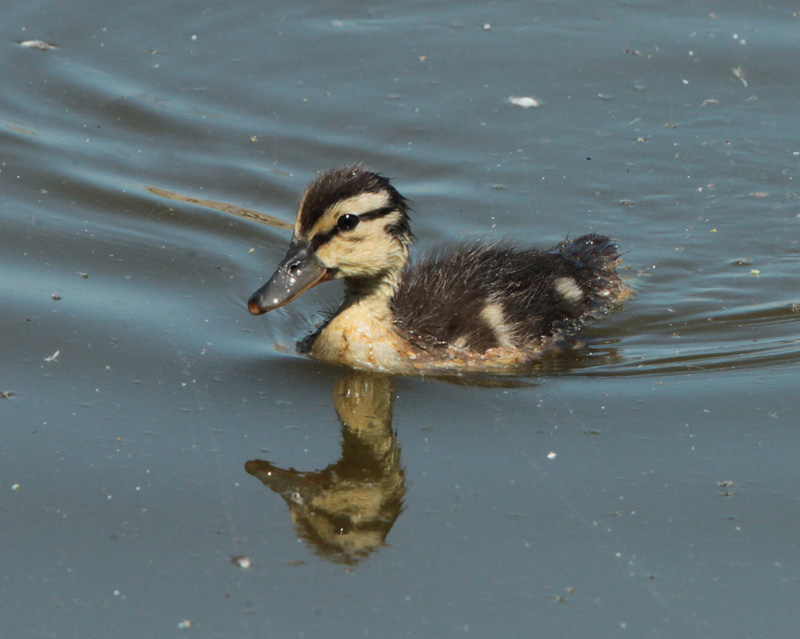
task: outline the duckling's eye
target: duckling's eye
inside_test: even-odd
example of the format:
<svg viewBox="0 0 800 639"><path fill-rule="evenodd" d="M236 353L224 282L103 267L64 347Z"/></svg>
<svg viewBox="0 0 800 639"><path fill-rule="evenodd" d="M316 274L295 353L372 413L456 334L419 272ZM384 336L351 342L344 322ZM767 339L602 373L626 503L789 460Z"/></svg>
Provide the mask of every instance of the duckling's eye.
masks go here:
<svg viewBox="0 0 800 639"><path fill-rule="evenodd" d="M358 225L360 220L358 216L354 214L347 213L339 217L337 223L339 229L343 231L349 231L353 229Z"/></svg>

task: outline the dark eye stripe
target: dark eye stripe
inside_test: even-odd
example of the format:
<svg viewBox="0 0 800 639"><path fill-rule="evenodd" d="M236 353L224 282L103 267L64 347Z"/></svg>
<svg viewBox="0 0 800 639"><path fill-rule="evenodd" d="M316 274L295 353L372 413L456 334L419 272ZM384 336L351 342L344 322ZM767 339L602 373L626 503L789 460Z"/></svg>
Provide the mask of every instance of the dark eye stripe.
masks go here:
<svg viewBox="0 0 800 639"><path fill-rule="evenodd" d="M396 206L387 206L375 210L364 213L359 216L360 221L363 221L375 219L383 217L396 210Z"/></svg>
<svg viewBox="0 0 800 639"><path fill-rule="evenodd" d="M313 236L310 242L312 250L316 251L322 246L328 242L343 230L336 226L329 231ZM359 215L359 222L377 219L385 216L396 210L396 206L388 206L366 212Z"/></svg>

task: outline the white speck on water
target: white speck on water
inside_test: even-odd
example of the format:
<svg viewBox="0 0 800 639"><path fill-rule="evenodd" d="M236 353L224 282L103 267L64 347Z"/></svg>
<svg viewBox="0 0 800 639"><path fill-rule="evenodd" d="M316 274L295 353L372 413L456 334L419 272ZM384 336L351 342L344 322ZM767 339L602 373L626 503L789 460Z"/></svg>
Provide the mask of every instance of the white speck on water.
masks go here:
<svg viewBox="0 0 800 639"><path fill-rule="evenodd" d="M41 40L27 40L19 43L23 47L37 49L44 51L48 51L57 47L56 46Z"/></svg>
<svg viewBox="0 0 800 639"><path fill-rule="evenodd" d="M510 104L526 109L533 107L538 107L542 105L542 101L538 98L532 97L520 97L510 96L508 100Z"/></svg>

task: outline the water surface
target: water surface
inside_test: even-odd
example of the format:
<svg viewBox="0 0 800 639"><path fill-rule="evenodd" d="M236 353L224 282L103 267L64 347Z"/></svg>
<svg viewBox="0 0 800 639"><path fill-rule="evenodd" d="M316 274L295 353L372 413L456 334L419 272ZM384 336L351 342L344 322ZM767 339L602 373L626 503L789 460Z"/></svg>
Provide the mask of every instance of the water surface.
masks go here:
<svg viewBox="0 0 800 639"><path fill-rule="evenodd" d="M317 637L583 637L736 638L794 636L798 622L798 413L800 213L797 185L800 145L796 144L798 16L791 3L393 3L112 3L39 0L5 8L0 34L4 89L0 101L0 247L5 271L0 283L0 412L5 436L0 471L3 553L0 563L0 615L4 637ZM482 237L545 245L586 232L611 234L625 253L623 272L637 292L632 302L585 332L588 350L528 376L457 383L426 379L350 377L344 369L301 359L291 349L341 294L336 283L317 288L279 312L251 318L243 303L284 255L289 232L209 205L218 202L291 223L298 195L316 171L354 160L390 176L412 203L420 253L444 242ZM512 105L510 97L536 97L541 107ZM21 44L33 39L55 46L47 51Z"/></svg>

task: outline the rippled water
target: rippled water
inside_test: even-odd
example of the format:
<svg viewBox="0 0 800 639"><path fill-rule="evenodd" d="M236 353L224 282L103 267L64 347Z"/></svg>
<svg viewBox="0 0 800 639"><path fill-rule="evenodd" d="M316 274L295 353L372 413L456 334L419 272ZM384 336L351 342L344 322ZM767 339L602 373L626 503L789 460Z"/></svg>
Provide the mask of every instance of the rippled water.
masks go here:
<svg viewBox="0 0 800 639"><path fill-rule="evenodd" d="M792 637L799 623L797 369L800 359L800 145L797 141L798 8L790 3L458 3L115 3L34 1L5 7L0 32L3 84L0 100L0 249L4 266L0 287L0 413L5 435L0 472L3 554L0 564L0 616L6 637L170 636L184 632L194 637L485 637ZM243 303L283 256L290 233L271 221L291 222L298 195L315 171L354 160L390 176L412 203L419 252L449 241L480 237L546 245L587 231L612 234L625 252L624 270L636 298L585 332L588 350L514 379L440 380L360 376L300 358L291 349L341 294L336 283L318 287L279 312L251 318ZM540 107L515 107L510 97L535 97Z"/></svg>

